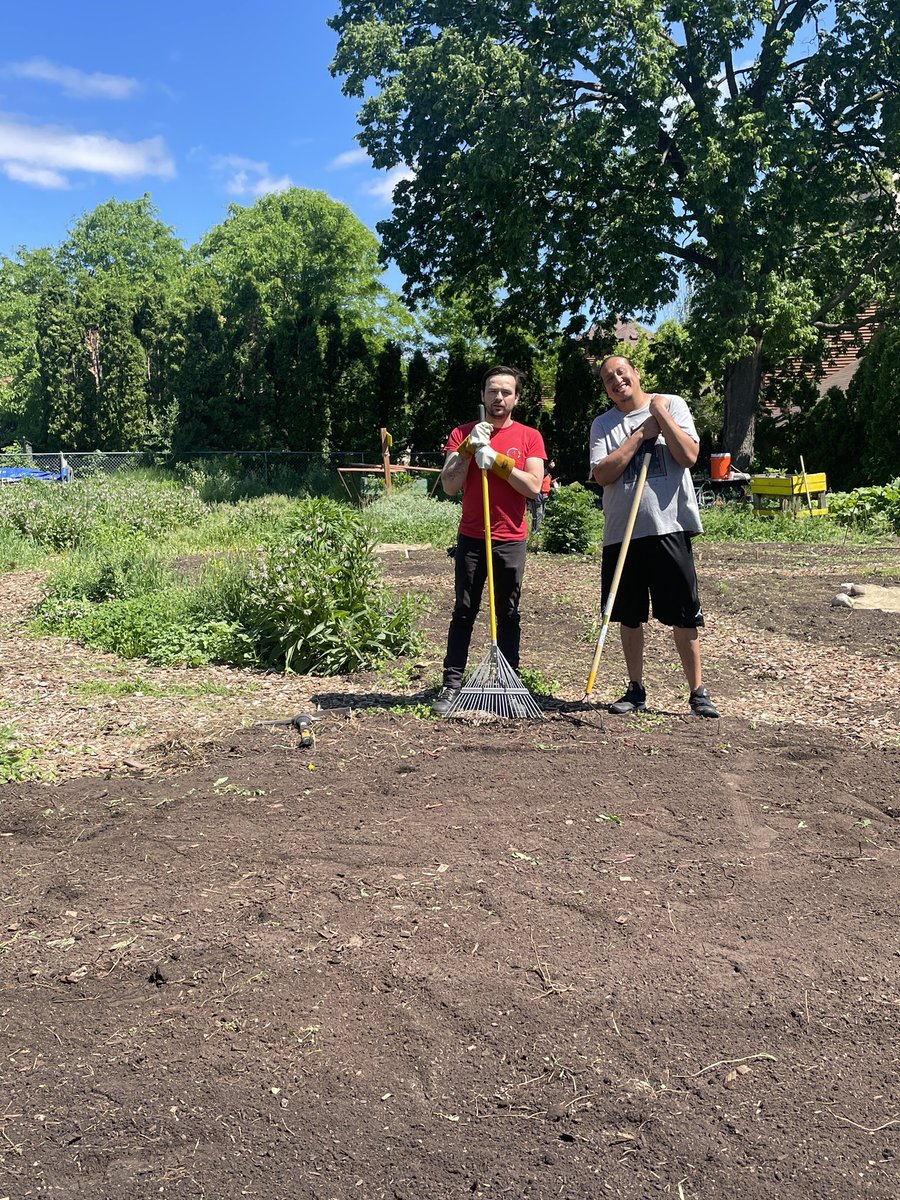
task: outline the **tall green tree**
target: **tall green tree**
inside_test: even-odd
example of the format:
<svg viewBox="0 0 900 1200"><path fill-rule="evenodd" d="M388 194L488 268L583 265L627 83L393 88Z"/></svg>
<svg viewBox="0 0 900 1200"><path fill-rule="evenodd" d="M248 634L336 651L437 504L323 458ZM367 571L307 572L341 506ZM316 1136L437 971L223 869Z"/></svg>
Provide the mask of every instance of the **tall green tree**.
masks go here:
<svg viewBox="0 0 900 1200"><path fill-rule="evenodd" d="M684 0L663 4L640 0L496 0L488 5L459 0L344 0L331 26L340 34L333 72L345 76L345 92L363 99L360 140L379 169L410 163L415 175L396 186L392 219L380 225L384 257L395 259L406 277L407 297L420 302L443 284L464 281L474 296L491 296L500 280L516 324L549 329L565 314L650 313L675 298L684 279L692 291L692 316L724 381L724 445L742 466L752 457L755 415L763 371L826 326L841 326L890 291L900 256L897 232L897 166L900 153L899 45L897 0L777 0Z"/></svg>
<svg viewBox="0 0 900 1200"><path fill-rule="evenodd" d="M900 476L900 323L895 313L871 342L847 390L847 404L858 420L864 448L862 458L867 474L866 483L884 484ZM850 447L839 439L837 443L846 452Z"/></svg>
<svg viewBox="0 0 900 1200"><path fill-rule="evenodd" d="M39 446L45 434L46 406L38 347L38 315L43 297L53 286L59 299L63 284L51 249L32 251L21 248L15 258L0 258L0 446L15 440L27 440Z"/></svg>
<svg viewBox="0 0 900 1200"><path fill-rule="evenodd" d="M84 336L77 322L72 297L60 279L50 283L43 289L36 313L36 352L38 357L43 409L40 440L54 449L76 450L89 447L93 434L92 417L88 387L89 365Z"/></svg>
<svg viewBox="0 0 900 1200"><path fill-rule="evenodd" d="M340 405L335 404L332 414L332 448L360 454L374 461L380 448L376 361L373 356L372 349L363 331L357 327L350 330L340 356L340 369L334 392L341 400Z"/></svg>
<svg viewBox="0 0 900 1200"><path fill-rule="evenodd" d="M446 421L438 406L438 393L428 356L419 348L411 357L407 370L407 399L410 416L409 442L414 456L425 454L437 454L442 450L451 427L445 429Z"/></svg>
<svg viewBox="0 0 900 1200"><path fill-rule="evenodd" d="M400 346L393 342L387 342L379 352L376 364L376 414L378 426L388 428L397 446L405 446L408 441L409 424L406 403L406 387Z"/></svg>
<svg viewBox="0 0 900 1200"><path fill-rule="evenodd" d="M175 428L172 440L173 449L180 453L196 450L216 450L237 448L234 405L229 379L231 364L225 318L218 297L214 292L195 295L188 307L183 326L184 351L175 382L178 406Z"/></svg>
<svg viewBox="0 0 900 1200"><path fill-rule="evenodd" d="M581 340L566 338L560 346L555 386L555 399L547 441L549 454L556 464L555 474L566 482L584 482L588 475L589 464L588 447L589 430L593 419L608 406L603 390L591 369ZM591 348L601 353L603 348L594 343ZM607 341L607 350L613 349L611 336Z"/></svg>
<svg viewBox="0 0 900 1200"><path fill-rule="evenodd" d="M318 322L329 308L336 308L344 320L373 329L389 325L397 310L381 280L378 239L346 206L322 193L294 187L282 193L266 195L250 206L230 205L227 219L212 229L198 244L199 260L215 279L225 296L236 294L247 283L257 289L264 312L274 317L297 308L301 301L304 311Z"/></svg>
<svg viewBox="0 0 900 1200"><path fill-rule="evenodd" d="M88 359L88 378L83 381L89 418L83 431L91 443L105 449L135 449L144 444L154 419L158 422L172 402L172 384L176 366L177 323L174 314L187 280L187 261L183 244L161 219L148 194L135 201L107 201L79 218L54 256L73 302Z"/></svg>

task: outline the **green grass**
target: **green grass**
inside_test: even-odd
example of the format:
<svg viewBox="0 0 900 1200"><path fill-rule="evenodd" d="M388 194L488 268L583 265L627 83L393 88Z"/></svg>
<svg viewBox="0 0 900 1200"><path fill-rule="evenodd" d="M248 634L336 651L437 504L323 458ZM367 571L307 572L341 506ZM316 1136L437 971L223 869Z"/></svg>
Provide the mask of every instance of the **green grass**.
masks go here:
<svg viewBox="0 0 900 1200"><path fill-rule="evenodd" d="M0 573L45 569L52 556L42 547L12 528L0 527Z"/></svg>
<svg viewBox="0 0 900 1200"><path fill-rule="evenodd" d="M440 548L455 544L460 516L460 507L455 503L414 494L407 491L380 497L362 511L377 541L385 543L429 544Z"/></svg>
<svg viewBox="0 0 900 1200"><path fill-rule="evenodd" d="M749 542L778 542L806 544L868 544L880 539L876 535L839 525L828 517L796 518L786 515L760 516L748 505L729 504L700 510L705 540L712 542L728 541Z"/></svg>

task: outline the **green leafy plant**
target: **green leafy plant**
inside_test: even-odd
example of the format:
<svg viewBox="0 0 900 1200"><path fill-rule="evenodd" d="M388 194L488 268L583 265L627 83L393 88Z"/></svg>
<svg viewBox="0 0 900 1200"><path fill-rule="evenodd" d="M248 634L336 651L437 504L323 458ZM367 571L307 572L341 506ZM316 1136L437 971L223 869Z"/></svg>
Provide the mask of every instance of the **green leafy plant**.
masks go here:
<svg viewBox="0 0 900 1200"><path fill-rule="evenodd" d="M591 492L578 482L558 488L548 504L542 527L543 548L553 553L585 554L602 540L603 518Z"/></svg>
<svg viewBox="0 0 900 1200"><path fill-rule="evenodd" d="M530 692L540 696L553 697L560 687L560 681L549 676L539 669L525 667L520 669L518 673L521 681Z"/></svg>
<svg viewBox="0 0 900 1200"><path fill-rule="evenodd" d="M52 774L39 766L37 751L30 747L23 746L18 743L14 729L10 726L0 726L0 784L50 778Z"/></svg>
<svg viewBox="0 0 900 1200"><path fill-rule="evenodd" d="M33 543L57 551L88 543L138 533L152 538L176 527L197 524L209 509L194 492L177 484L151 480L120 479L112 476L96 475L62 487L41 482L27 482L0 490L0 520Z"/></svg>
<svg viewBox="0 0 900 1200"><path fill-rule="evenodd" d="M300 501L294 510L285 545L261 549L255 559L214 566L201 582L197 610L215 614L243 632L249 658L262 665L300 672L328 675L374 667L394 657L415 651L420 641L413 629L418 601L408 595L398 600L383 586L369 526L360 513L334 501L321 499Z"/></svg>
<svg viewBox="0 0 900 1200"><path fill-rule="evenodd" d="M849 493L836 493L829 496L828 505L830 518L839 525L865 531L870 535L900 534L900 476L884 486L860 487Z"/></svg>

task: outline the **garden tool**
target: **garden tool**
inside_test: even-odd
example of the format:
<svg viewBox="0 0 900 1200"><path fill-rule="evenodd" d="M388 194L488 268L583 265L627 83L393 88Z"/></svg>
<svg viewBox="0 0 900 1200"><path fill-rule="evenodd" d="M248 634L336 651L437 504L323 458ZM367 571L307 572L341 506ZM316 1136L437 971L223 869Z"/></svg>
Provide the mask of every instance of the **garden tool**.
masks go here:
<svg viewBox="0 0 900 1200"><path fill-rule="evenodd" d="M593 691L608 630L614 604L644 489L649 468L656 442L656 437L647 442L637 481L633 500L606 603L603 609L600 630L585 690L584 700L589 699Z"/></svg>

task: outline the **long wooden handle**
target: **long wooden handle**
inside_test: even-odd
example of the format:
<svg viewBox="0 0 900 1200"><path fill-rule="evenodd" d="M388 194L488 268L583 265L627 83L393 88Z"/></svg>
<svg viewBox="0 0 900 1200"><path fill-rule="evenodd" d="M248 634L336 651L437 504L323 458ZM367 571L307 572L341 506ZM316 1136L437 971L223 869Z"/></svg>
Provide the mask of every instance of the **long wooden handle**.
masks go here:
<svg viewBox="0 0 900 1200"><path fill-rule="evenodd" d="M813 513L813 507L806 469L805 466L803 457L801 454L800 460L802 476L807 498L809 511Z"/></svg>
<svg viewBox="0 0 900 1200"><path fill-rule="evenodd" d="M638 512L655 444L655 438L644 454L627 523L609 592L603 610L600 630L585 690L585 699L589 698L593 691L607 634L615 599L619 585Z"/></svg>

